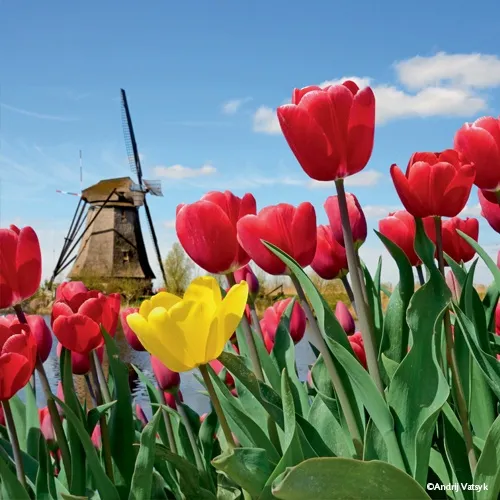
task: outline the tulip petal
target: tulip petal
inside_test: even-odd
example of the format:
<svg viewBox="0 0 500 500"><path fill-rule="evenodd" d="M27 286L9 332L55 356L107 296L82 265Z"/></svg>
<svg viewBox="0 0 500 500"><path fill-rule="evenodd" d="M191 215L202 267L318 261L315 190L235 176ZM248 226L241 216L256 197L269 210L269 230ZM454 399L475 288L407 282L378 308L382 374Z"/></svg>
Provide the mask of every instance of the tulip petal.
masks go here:
<svg viewBox="0 0 500 500"><path fill-rule="evenodd" d="M424 217L429 215L421 203L416 197L410 188L408 179L397 165L393 164L390 169L390 172L395 188L402 203L406 210L414 216L417 217Z"/></svg>
<svg viewBox="0 0 500 500"><path fill-rule="evenodd" d="M310 265L315 255L317 241L316 226L316 215L315 210L312 204L308 202L304 202L299 205L293 214L290 231L293 248L293 257L302 267L306 267Z"/></svg>
<svg viewBox="0 0 500 500"><path fill-rule="evenodd" d="M476 175L476 169L471 165L465 165L458 170L452 180L444 186L444 190L439 192L441 196L441 200L440 204L441 210L439 215L451 217L455 217L462 211L466 204L470 195L470 191Z"/></svg>
<svg viewBox="0 0 500 500"><path fill-rule="evenodd" d="M87 354L92 350L100 346L103 342L103 338L98 324L89 317L78 313L71 316L60 316L56 318L53 324L53 331L55 336L64 347L70 350L83 354Z"/></svg>
<svg viewBox="0 0 500 500"><path fill-rule="evenodd" d="M150 300L151 310L150 309L149 314L154 308L161 307L168 311L176 304L180 302L182 299L175 295L168 292L159 292L153 296Z"/></svg>
<svg viewBox="0 0 500 500"><path fill-rule="evenodd" d="M153 309L153 305L151 301L152 300L144 300L141 304L139 310L139 314L141 314L146 320Z"/></svg>
<svg viewBox="0 0 500 500"><path fill-rule="evenodd" d="M205 303L208 305L213 305L213 314L221 302L222 298L219 284L215 278L211 276L202 276L193 280L188 287L184 295L184 301L192 301L196 302L200 301Z"/></svg>
<svg viewBox="0 0 500 500"><path fill-rule="evenodd" d="M8 308L16 301L18 300L17 291L16 257L18 237L15 232L9 229L0 229L0 246L1 250L0 255L0 309Z"/></svg>
<svg viewBox="0 0 500 500"><path fill-rule="evenodd" d="M0 400L8 400L27 384L32 374L33 367L27 358L20 354L13 352L12 353L2 354L0 357Z"/></svg>
<svg viewBox="0 0 500 500"><path fill-rule="evenodd" d="M60 316L70 316L74 313L73 312L69 305L64 302L55 302L52 308L51 319L51 325L53 326L54 321Z"/></svg>
<svg viewBox="0 0 500 500"><path fill-rule="evenodd" d="M41 252L38 238L34 230L30 227L24 227L20 232L18 237L16 259L16 265L18 284L18 291L21 298L28 298L35 294L40 285L41 277Z"/></svg>

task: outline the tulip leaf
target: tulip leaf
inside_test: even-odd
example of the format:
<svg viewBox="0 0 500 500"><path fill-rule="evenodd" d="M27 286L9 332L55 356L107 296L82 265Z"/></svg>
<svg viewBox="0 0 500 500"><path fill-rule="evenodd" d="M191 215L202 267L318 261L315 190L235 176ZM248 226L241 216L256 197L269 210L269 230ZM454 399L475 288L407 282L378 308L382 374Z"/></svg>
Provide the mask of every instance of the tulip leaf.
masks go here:
<svg viewBox="0 0 500 500"><path fill-rule="evenodd" d="M95 427L99 422L101 416L107 412L112 406L116 404L116 401L111 401L110 403L106 403L93 408L88 412L87 417L87 426L89 434L93 434L92 433Z"/></svg>
<svg viewBox="0 0 500 500"><path fill-rule="evenodd" d="M102 327L101 329L107 352L110 373L112 377L114 387L113 394L116 403L111 409L109 421L111 454L114 462L114 474L115 484L122 497L128 495L135 464L136 456L134 421L132 400L129 382L129 372L127 367L120 358L120 353L115 342Z"/></svg>
<svg viewBox="0 0 500 500"><path fill-rule="evenodd" d="M477 465L474 477L474 484L479 485L485 484L488 487L480 492L475 492L474 497L475 500L487 500L500 497L500 416L498 416L494 422L486 438L485 444Z"/></svg>
<svg viewBox="0 0 500 500"><path fill-rule="evenodd" d="M279 391L280 383L280 373L276 364L274 360L268 352L265 346L262 336L257 334L252 328L252 334L257 349L258 357L265 375L268 379L269 383L275 390ZM240 347L241 343L238 344ZM246 343L246 339L244 342Z"/></svg>
<svg viewBox="0 0 500 500"><path fill-rule="evenodd" d="M283 500L296 500L313 499L317 500L354 499L378 500L382 498L386 500L400 500L404 498L415 500L429 498L424 489L406 473L391 465L380 461L373 461L365 462L347 458L318 458L305 461L286 471L276 479L273 485L273 493L276 498Z"/></svg>
<svg viewBox="0 0 500 500"><path fill-rule="evenodd" d="M0 493L1 493L0 498L20 500L30 500L30 497L28 493L21 484L14 473L11 470L0 455L0 475L1 479L0 486L1 486Z"/></svg>
<svg viewBox="0 0 500 500"><path fill-rule="evenodd" d="M71 426L76 432L87 457L88 466L95 480L96 487L102 498L106 498L106 500L119 500L120 498L117 490L114 485L107 476L102 467L99 458L89 435L83 423L71 409L68 405L63 402L56 397L54 397L58 404L64 411L66 418Z"/></svg>
<svg viewBox="0 0 500 500"><path fill-rule="evenodd" d="M26 412L26 452L36 460L38 460L39 441L40 433L40 424L39 413L36 402L36 397L30 382L25 386Z"/></svg>
<svg viewBox="0 0 500 500"><path fill-rule="evenodd" d="M146 425L141 434L140 445L131 482L129 500L151 500L152 484L151 478L154 468L155 456L155 447L157 428L163 411L159 408L150 422Z"/></svg>
<svg viewBox="0 0 500 500"><path fill-rule="evenodd" d="M39 467L36 479L36 487L35 498L40 500L52 498L52 499L57 500L58 496L49 452L44 438L40 431L38 431L38 443L39 447L36 455L39 457Z"/></svg>
<svg viewBox="0 0 500 500"><path fill-rule="evenodd" d="M395 416L395 428L408 469L419 484L425 484L428 471L430 452L435 426L440 410L449 397L449 387L437 360L434 342L434 332L441 332L443 315L450 302L451 294L434 261L434 246L425 233L421 219L416 219L416 227L415 250L429 272L429 280L415 292L410 301L406 316L413 342L411 349L401 362L393 376L388 393L388 402Z"/></svg>
<svg viewBox="0 0 500 500"><path fill-rule="evenodd" d="M500 293L494 284L493 284L488 288L487 292L482 301L485 311L487 327L488 331L495 331L495 316L496 308L499 299Z"/></svg>
<svg viewBox="0 0 500 500"><path fill-rule="evenodd" d="M500 399L500 363L490 354L483 351L479 345L479 342L476 330L472 322L458 306L453 305L453 310L456 316L456 321L460 328L460 330L463 334L472 355L484 374L486 380L497 398Z"/></svg>
<svg viewBox="0 0 500 500"><path fill-rule="evenodd" d="M25 452L21 451L21 453L25 474L27 478L30 483L35 484L39 466L37 461L32 457ZM2 450L6 453L0 453L0 456L4 454L4 457L8 462L10 458L13 462L14 459L12 447L11 442L0 438L0 450Z"/></svg>
<svg viewBox="0 0 500 500"><path fill-rule="evenodd" d="M207 466L207 470L212 470L209 466L214 455L214 453L219 453L219 447L217 441L213 438L217 430L218 422L217 414L212 408L211 412L207 414L200 427L198 437Z"/></svg>
<svg viewBox="0 0 500 500"><path fill-rule="evenodd" d="M19 443L20 447L23 452L27 452L27 427L26 406L21 400L18 395L14 395L9 401L14 421L15 426L18 436Z"/></svg>
<svg viewBox="0 0 500 500"><path fill-rule="evenodd" d="M399 271L399 282L391 294L384 321L381 351L388 358L399 363L406 356L408 348L409 328L406 319L406 312L411 298L414 292L415 285L412 267L406 255L401 248L390 240L380 232L375 232L387 249L396 263Z"/></svg>
<svg viewBox="0 0 500 500"><path fill-rule="evenodd" d="M370 314L372 315L372 320L374 328L375 342L376 349L379 349L381 345L383 326L383 316L380 289L380 277L382 261L380 257L379 259L376 274L376 278L378 281L378 287L376 284L369 271L363 262L361 262L361 266L366 286L367 296Z"/></svg>
<svg viewBox="0 0 500 500"><path fill-rule="evenodd" d="M243 489L247 491L252 497L259 497L275 466L270 463L266 450L258 448L236 448L218 456L212 461L212 465L217 469L225 473L231 479Z"/></svg>

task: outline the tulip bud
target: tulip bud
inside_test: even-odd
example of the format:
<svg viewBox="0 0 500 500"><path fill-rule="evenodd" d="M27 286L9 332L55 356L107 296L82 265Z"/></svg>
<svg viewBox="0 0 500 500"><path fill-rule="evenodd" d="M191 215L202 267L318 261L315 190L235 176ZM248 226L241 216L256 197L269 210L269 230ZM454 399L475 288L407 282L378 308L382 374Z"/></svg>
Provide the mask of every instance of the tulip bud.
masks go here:
<svg viewBox="0 0 500 500"><path fill-rule="evenodd" d="M177 410L177 405L175 397L171 392L164 392L165 402L166 405L175 410ZM177 393L177 394L181 402L183 402L183 398L182 393L180 390Z"/></svg>
<svg viewBox="0 0 500 500"><path fill-rule="evenodd" d="M346 193L346 199L350 224L355 248L358 249L365 242L367 235L367 222L363 211L355 195L350 193ZM334 238L343 246L345 247L339 204L338 200L338 196L329 196L325 202L324 206Z"/></svg>
<svg viewBox="0 0 500 500"><path fill-rule="evenodd" d="M274 343L277 330L283 314L293 298L288 298L276 302L264 312L264 316L260 323L262 331L266 333L271 341ZM289 331L292 339L296 345L303 337L306 329L306 317L304 311L298 302L295 301L290 319Z"/></svg>
<svg viewBox="0 0 500 500"><path fill-rule="evenodd" d="M91 360L90 358L91 354L82 354L75 352L71 352L71 357L72 373L76 375L83 375L87 374L90 370L90 366ZM104 351L104 345L96 349L99 361L102 363ZM58 343L56 351L59 358L63 348L62 344Z"/></svg>
<svg viewBox="0 0 500 500"><path fill-rule="evenodd" d="M142 408L139 404L136 404L135 407L135 411L137 419L141 422L143 426L146 426L148 424L148 420Z"/></svg>
<svg viewBox="0 0 500 500"><path fill-rule="evenodd" d="M166 367L159 359L152 355L151 354L150 358L152 369L159 386L162 391L171 392L175 393L178 389L181 382L179 373L173 371Z"/></svg>
<svg viewBox="0 0 500 500"><path fill-rule="evenodd" d="M259 290L259 283L257 278L255 274L249 265L245 265L245 266L239 269L234 272L234 276L236 283L239 283L243 280L247 282L249 289L249 293L254 296L258 294Z"/></svg>
<svg viewBox="0 0 500 500"><path fill-rule="evenodd" d="M214 360L209 363L212 368L215 372L219 377L221 373L225 367L224 366L218 359ZM230 388L234 386L234 379L227 369L223 380L226 385Z"/></svg>
<svg viewBox="0 0 500 500"><path fill-rule="evenodd" d="M343 302L339 301L336 305L335 311L335 315L339 323L345 331L347 335L352 335L355 331L355 323L353 318L348 308Z"/></svg>
<svg viewBox="0 0 500 500"><path fill-rule="evenodd" d="M274 345L274 341L269 335L267 331L267 326L263 318L260 321L260 326L262 333L263 339L267 352L270 353L272 352Z"/></svg>
<svg viewBox="0 0 500 500"><path fill-rule="evenodd" d="M457 280L455 275L451 269L446 273L446 282L449 288L452 293L453 301L454 299L457 303L460 299L460 298L462 290L460 285Z"/></svg>
<svg viewBox="0 0 500 500"><path fill-rule="evenodd" d="M207 418L208 414L209 413L205 413L201 415L200 418L200 423L203 423L206 418Z"/></svg>
<svg viewBox="0 0 500 500"><path fill-rule="evenodd" d="M317 227L317 245L315 255L311 265L312 269L323 279L328 280L336 279L344 277L348 272L347 258L345 248L334 238L330 225L321 225Z"/></svg>
<svg viewBox="0 0 500 500"><path fill-rule="evenodd" d="M232 396L237 398L238 396L237 390L234 386L230 391Z"/></svg>
<svg viewBox="0 0 500 500"><path fill-rule="evenodd" d="M97 450L101 449L102 444L101 431L100 424L97 424L94 428L94 429L91 436L91 440L94 446Z"/></svg>
<svg viewBox="0 0 500 500"><path fill-rule="evenodd" d="M56 442L55 433L53 426L51 417L47 406L38 410L39 415L40 429L45 439L50 447L54 447Z"/></svg>
<svg viewBox="0 0 500 500"><path fill-rule="evenodd" d="M363 340L360 332L358 332L353 335L349 337L349 341L354 352L356 356L365 369L367 369L367 363Z"/></svg>
<svg viewBox="0 0 500 500"><path fill-rule="evenodd" d="M26 317L28 324L37 344L37 353L43 364L49 356L52 346L52 333L43 317L39 315L26 315Z"/></svg>
<svg viewBox="0 0 500 500"><path fill-rule="evenodd" d="M69 282L64 282L59 285L56 290L56 300L63 300L69 303L73 297L79 294L84 294L89 291L82 281L67 281Z"/></svg>
<svg viewBox="0 0 500 500"><path fill-rule="evenodd" d="M126 319L128 315L139 312L139 308L131 307L123 309L120 313L120 320L123 331L126 339L131 348L137 351L145 351L145 349L135 333L132 330L128 324Z"/></svg>

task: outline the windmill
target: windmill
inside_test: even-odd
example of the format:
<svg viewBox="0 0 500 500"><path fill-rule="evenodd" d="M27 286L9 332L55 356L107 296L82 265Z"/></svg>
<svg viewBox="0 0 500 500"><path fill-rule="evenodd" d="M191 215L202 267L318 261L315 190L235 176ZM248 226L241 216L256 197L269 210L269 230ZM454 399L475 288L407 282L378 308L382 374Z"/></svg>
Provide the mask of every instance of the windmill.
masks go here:
<svg viewBox="0 0 500 500"><path fill-rule="evenodd" d="M151 281L155 277L148 260L141 227L139 209L144 206L147 223L160 269L165 283L166 277L150 210L147 201L147 195L163 196L160 181L150 181L143 179L141 164L125 92L122 88L121 93L122 118L126 147L131 170L137 179L137 183L129 177L105 179L77 193L58 192L79 196L79 201L50 281L51 284L69 265L74 264L67 276L72 279L81 279L85 277L99 278L104 282L109 279L137 280L143 283L145 292L151 290ZM83 217L86 210L87 216Z"/></svg>

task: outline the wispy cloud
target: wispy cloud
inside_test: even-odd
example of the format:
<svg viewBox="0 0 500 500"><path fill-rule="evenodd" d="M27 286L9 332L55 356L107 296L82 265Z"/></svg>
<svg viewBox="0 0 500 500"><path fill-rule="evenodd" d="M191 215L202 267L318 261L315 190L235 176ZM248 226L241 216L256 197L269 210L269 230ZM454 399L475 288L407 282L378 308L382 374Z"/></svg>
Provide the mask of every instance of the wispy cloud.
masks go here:
<svg viewBox="0 0 500 500"><path fill-rule="evenodd" d="M209 163L207 163L198 168L188 167L178 164L171 166L159 166L153 167L153 171L156 176L171 179L181 180L182 179L189 179L212 175L216 173L217 169Z"/></svg>
<svg viewBox="0 0 500 500"><path fill-rule="evenodd" d="M224 114L231 115L236 114L243 105L248 102L252 100L252 98L250 97L246 97L242 98L238 98L229 100L222 104L222 111Z"/></svg>
<svg viewBox="0 0 500 500"><path fill-rule="evenodd" d="M77 121L79 118L55 115L45 114L27 110L9 105L4 103L0 103L0 107L7 110L26 116L39 119L46 120L65 122L70 122Z"/></svg>

